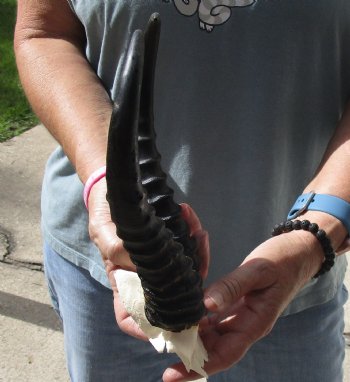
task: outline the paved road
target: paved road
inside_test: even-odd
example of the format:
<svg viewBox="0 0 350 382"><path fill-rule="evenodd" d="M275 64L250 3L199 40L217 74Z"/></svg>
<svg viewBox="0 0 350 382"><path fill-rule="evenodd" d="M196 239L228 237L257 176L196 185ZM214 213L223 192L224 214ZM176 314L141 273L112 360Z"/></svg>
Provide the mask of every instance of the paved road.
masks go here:
<svg viewBox="0 0 350 382"><path fill-rule="evenodd" d="M69 382L65 366L63 351L63 336L60 325L51 307L47 293L42 268L41 243L39 223L40 219L40 186L46 158L57 144L42 127L38 126L12 140L0 144L0 288L0 382ZM346 325L345 332L348 336L347 358L345 362L345 382L350 382L350 302L346 307ZM347 284L350 288L350 271L347 275Z"/></svg>

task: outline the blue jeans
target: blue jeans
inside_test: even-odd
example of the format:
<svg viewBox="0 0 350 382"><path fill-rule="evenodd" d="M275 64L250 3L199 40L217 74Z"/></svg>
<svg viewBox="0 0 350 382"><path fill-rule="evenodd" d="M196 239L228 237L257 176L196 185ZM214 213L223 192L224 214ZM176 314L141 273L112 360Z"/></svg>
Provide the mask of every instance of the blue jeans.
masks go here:
<svg viewBox="0 0 350 382"><path fill-rule="evenodd" d="M66 359L70 376L72 382L154 382L161 381L162 374L167 366L177 361L174 355L158 354L150 344L135 339L120 331L115 320L113 307L112 292L93 279L87 271L64 259L50 248L45 245L45 272L53 304L63 323ZM347 291L344 287L339 289L334 299L329 302L286 317L280 318L269 335L255 344L242 360L237 365L226 371L209 378L210 382L223 382L227 381L242 382L342 382L342 366L345 349L343 334L343 306L347 297Z"/></svg>

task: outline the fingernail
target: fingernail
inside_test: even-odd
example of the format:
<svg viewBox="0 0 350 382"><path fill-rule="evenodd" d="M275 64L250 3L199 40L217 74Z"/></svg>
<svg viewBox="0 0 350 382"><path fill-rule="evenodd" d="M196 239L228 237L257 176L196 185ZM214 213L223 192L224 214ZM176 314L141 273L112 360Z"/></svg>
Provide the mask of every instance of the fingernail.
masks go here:
<svg viewBox="0 0 350 382"><path fill-rule="evenodd" d="M208 293L205 298L205 304L210 307L210 305L216 305L214 306L219 307L221 306L223 302L223 298L221 293L217 291L211 291L209 295Z"/></svg>

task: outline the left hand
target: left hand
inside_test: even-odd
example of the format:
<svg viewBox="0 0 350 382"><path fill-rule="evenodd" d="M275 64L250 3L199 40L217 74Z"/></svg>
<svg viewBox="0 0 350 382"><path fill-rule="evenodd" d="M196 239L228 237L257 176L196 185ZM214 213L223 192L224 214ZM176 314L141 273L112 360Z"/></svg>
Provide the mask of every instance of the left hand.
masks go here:
<svg viewBox="0 0 350 382"><path fill-rule="evenodd" d="M186 204L182 204L182 215L188 224L190 229L190 235L196 238L198 246L198 253L201 259L200 272L203 278L207 277L209 262L209 248L208 233L202 229L202 227L199 218L190 206ZM148 339L138 326L130 315L126 311L121 301L114 277L114 271L118 268L111 262L105 261L106 269L113 291L114 299L114 309L117 322L121 330L134 337L144 340L148 340Z"/></svg>
<svg viewBox="0 0 350 382"><path fill-rule="evenodd" d="M213 374L228 368L239 361L253 344L270 332L279 316L297 293L313 275L317 273L323 260L323 253L316 239L309 232L295 231L268 239L255 249L236 270L210 286L206 291L205 306L212 315L204 318L200 324L200 332L203 343L208 352L209 359L204 368L209 375ZM198 376L195 372L187 373L183 364L177 364L167 369L162 377L165 382L175 382L192 380Z"/></svg>

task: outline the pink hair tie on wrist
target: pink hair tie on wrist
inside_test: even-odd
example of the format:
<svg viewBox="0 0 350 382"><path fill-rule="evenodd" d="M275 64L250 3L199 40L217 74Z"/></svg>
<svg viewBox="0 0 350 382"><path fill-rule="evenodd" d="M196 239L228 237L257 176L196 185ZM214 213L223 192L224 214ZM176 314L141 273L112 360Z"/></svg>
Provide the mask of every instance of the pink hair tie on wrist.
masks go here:
<svg viewBox="0 0 350 382"><path fill-rule="evenodd" d="M85 184L84 189L83 196L85 205L88 210L88 201L91 190L94 185L100 180L104 177L106 176L106 166L104 166L96 170L90 175Z"/></svg>

